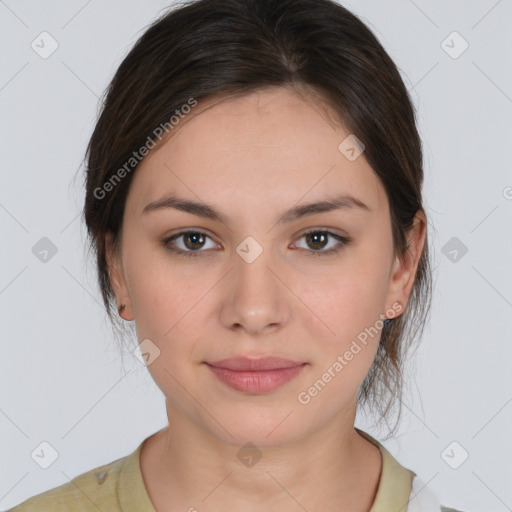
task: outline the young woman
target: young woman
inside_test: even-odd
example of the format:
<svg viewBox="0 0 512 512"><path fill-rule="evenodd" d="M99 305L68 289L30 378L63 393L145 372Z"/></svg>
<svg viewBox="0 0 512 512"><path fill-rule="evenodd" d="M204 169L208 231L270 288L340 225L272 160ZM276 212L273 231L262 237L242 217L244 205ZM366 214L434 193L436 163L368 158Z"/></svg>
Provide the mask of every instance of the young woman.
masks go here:
<svg viewBox="0 0 512 512"><path fill-rule="evenodd" d="M73 481L24 501L15 511L173 512L178 511L337 511L366 512L447 511L414 472L400 465L379 441L354 426L357 409L364 406L384 420L400 405L403 366L407 350L421 333L429 309L431 282L427 240L427 221L422 202L422 150L413 107L398 70L374 35L357 17L331 0L198 0L171 11L150 26L123 61L109 87L100 116L88 147L84 216L96 255L100 286L109 315L135 324L141 352L151 375L165 396L169 426L144 439L133 453L76 477Z"/></svg>

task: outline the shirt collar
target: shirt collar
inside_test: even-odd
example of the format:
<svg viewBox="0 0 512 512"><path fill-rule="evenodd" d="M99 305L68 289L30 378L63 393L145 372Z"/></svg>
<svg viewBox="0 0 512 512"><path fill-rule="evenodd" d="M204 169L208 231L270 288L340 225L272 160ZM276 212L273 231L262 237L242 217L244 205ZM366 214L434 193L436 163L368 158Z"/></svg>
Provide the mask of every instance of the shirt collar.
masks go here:
<svg viewBox="0 0 512 512"><path fill-rule="evenodd" d="M127 456L119 475L118 486L117 490L119 504L122 512L156 512L147 492L142 475L140 464L140 453L144 442L151 436L147 436L131 454Z"/></svg>
<svg viewBox="0 0 512 512"><path fill-rule="evenodd" d="M365 432L357 428L354 428L359 434L379 448L382 458L382 468L381 475L375 499L369 512L406 512L412 487L412 481L415 473L399 464L398 462L381 443Z"/></svg>

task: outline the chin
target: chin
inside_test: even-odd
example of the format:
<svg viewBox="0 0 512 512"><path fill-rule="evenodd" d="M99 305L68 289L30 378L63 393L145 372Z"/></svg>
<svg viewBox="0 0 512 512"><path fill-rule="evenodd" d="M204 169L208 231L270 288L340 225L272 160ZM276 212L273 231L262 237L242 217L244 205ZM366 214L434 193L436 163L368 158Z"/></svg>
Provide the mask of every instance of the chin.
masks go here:
<svg viewBox="0 0 512 512"><path fill-rule="evenodd" d="M307 427L298 415L297 410L292 407L287 408L279 406L274 410L268 409L262 410L255 407L250 410L246 408L242 411L235 411L234 407L230 408L228 415L224 416L219 413L211 413L214 417L219 419L219 423L226 427L226 431L218 423L209 421L209 430L224 443L238 447L251 443L261 449L267 449L278 448L298 441L308 435ZM222 416L226 419L221 420Z"/></svg>

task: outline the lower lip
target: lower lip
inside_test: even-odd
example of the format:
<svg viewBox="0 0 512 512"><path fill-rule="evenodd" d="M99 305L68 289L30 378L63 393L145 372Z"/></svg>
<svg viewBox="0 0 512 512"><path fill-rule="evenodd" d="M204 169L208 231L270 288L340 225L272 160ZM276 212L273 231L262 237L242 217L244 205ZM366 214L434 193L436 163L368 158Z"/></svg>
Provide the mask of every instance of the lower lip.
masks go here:
<svg viewBox="0 0 512 512"><path fill-rule="evenodd" d="M215 367L207 364L211 371L224 383L234 389L245 392L260 394L272 391L278 388L291 380L299 374L306 364L301 365L288 368L260 371L235 371L223 368Z"/></svg>

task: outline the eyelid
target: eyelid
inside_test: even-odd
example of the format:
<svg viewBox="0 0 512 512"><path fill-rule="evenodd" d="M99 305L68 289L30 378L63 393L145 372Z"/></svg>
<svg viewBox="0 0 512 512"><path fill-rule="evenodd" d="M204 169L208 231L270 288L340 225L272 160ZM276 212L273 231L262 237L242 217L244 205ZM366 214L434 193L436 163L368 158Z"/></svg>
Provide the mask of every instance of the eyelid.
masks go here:
<svg viewBox="0 0 512 512"><path fill-rule="evenodd" d="M297 241L311 233L326 233L329 238L333 238L337 240L337 244L333 247L329 249L325 250L319 250L315 251L310 249L306 249L298 248L307 252L309 256L335 255L341 251L344 247L351 243L352 238L344 234L340 234L333 230L335 228L319 227L315 227L313 228L309 228L301 233L296 239Z"/></svg>
<svg viewBox="0 0 512 512"><path fill-rule="evenodd" d="M295 238L294 244L303 237L311 233L326 233L328 237L336 239L338 242L335 247L327 250L317 250L317 251L306 249L298 248L309 253L313 256L318 256L330 254L335 254L342 250L344 246L348 245L353 240L349 236L336 233L333 228L321 227L314 227L312 228L308 228ZM201 234L208 238L218 245L220 245L215 241L213 237L203 230L198 228L187 228L163 238L162 242L165 248L179 255L188 256L200 256L202 252L207 252L209 251L200 249L196 251L184 250L176 247L169 243L177 239L190 233Z"/></svg>
<svg viewBox="0 0 512 512"><path fill-rule="evenodd" d="M163 242L166 247L168 243L173 241L183 236L191 233L203 235L211 240L218 245L220 245L215 241L214 237L207 232L201 229L197 228L187 228L167 236L163 238L162 242ZM206 252L202 250L194 251L184 251L178 248L177 251L190 252L196 252L194 253Z"/></svg>
<svg viewBox="0 0 512 512"><path fill-rule="evenodd" d="M299 235L299 238L310 233L321 232L327 232L327 233L341 237L349 238L347 234L336 232L340 229L323 226L317 226L319 227L308 228Z"/></svg>

